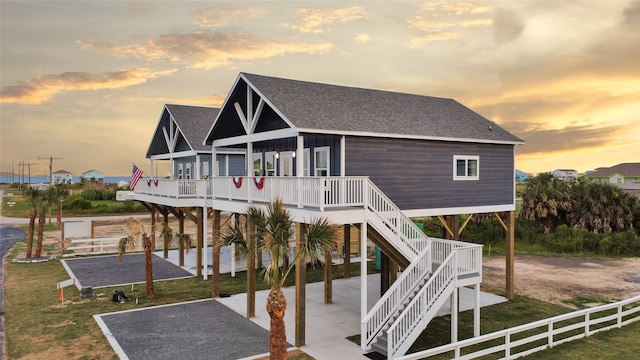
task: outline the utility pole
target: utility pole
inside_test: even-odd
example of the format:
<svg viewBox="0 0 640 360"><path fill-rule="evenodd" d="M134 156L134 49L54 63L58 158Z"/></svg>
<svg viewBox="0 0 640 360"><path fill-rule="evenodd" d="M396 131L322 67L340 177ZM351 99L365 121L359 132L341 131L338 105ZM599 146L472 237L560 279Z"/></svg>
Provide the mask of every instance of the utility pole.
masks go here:
<svg viewBox="0 0 640 360"><path fill-rule="evenodd" d="M19 182L19 188L22 189L22 186L24 182L24 161L20 161L18 164L19 170L18 176Z"/></svg>
<svg viewBox="0 0 640 360"><path fill-rule="evenodd" d="M55 158L52 156L51 156L48 158L38 156L38 159L49 159L50 162L49 167L50 183L50 187L53 186L52 169L53 160L56 159L64 159L62 158Z"/></svg>
<svg viewBox="0 0 640 360"><path fill-rule="evenodd" d="M30 166L33 165L38 165L35 163L28 163L26 164L22 164L28 166L28 187L30 190L31 186L31 175Z"/></svg>

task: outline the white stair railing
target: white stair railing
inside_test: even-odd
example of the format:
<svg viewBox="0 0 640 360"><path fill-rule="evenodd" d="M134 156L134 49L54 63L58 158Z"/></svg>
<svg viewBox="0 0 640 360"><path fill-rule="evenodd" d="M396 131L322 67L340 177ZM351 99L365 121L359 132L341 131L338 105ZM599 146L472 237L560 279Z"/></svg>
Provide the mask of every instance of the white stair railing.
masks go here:
<svg viewBox="0 0 640 360"><path fill-rule="evenodd" d="M430 241L429 237L391 201L374 183L369 180L365 200L368 218L372 220L370 224L393 246L408 258L410 264L400 276L368 313L361 325L364 338L361 342L362 346L365 350L380 335L382 330L388 326L394 315L399 313L404 305L417 290L418 285L428 277L432 269L432 261Z"/></svg>
<svg viewBox="0 0 640 360"><path fill-rule="evenodd" d="M410 264L368 313L362 322L363 332L365 335L361 342L364 347L368 347L374 340L394 314L398 313L406 299L415 289L417 284L428 276L431 271L432 266L430 250L428 247L419 255L418 259Z"/></svg>
<svg viewBox="0 0 640 360"><path fill-rule="evenodd" d="M370 179L368 182L368 194L365 205L371 214L375 214L384 224L387 228L391 230L396 237L386 239L391 243L396 240L408 246L414 254L408 259L411 261L415 260L420 252L426 248L430 248L430 239L425 235L423 231L394 204Z"/></svg>
<svg viewBox="0 0 640 360"><path fill-rule="evenodd" d="M453 251L443 262L433 274L425 285L413 299L405 308L397 319L389 328L387 332L387 357L391 359L398 355L403 355L413 343L428 324L451 294L456 287L456 281L458 276L457 251Z"/></svg>

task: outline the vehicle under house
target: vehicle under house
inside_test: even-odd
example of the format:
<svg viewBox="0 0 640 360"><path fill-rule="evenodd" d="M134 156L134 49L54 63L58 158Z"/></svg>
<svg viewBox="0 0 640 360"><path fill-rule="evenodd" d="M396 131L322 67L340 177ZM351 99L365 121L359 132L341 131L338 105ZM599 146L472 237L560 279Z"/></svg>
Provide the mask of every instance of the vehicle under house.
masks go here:
<svg viewBox="0 0 640 360"><path fill-rule="evenodd" d="M450 301L453 313L457 313L457 290L463 286L472 286L475 294L474 333L480 335L479 297L482 274L482 246L458 241L466 222L460 225L459 214L508 213L507 221L501 222L507 231L507 297L513 297L513 251L515 196L515 146L524 142L492 122L452 99L324 84L240 73L220 109L174 105L164 107L147 153L152 169L155 161L171 161L171 179L142 179L135 188L134 197L152 212L152 223L158 211L167 219L170 213L182 221L187 217L198 224L197 245L197 275L202 275L202 254L209 234L214 242L220 237L221 212L241 216L251 204L261 208L280 197L300 227L321 216L344 229L338 256L343 256L345 269L349 269L353 243L357 243L358 254L367 254L367 242L375 244L382 252L381 295L375 306L367 307L367 276L361 276L361 344L363 351L372 349L390 358L404 355L442 305ZM304 266L296 266L296 347L305 344L304 303ZM438 216L446 231L446 240L427 237L413 222L412 217ZM213 248L213 269L214 296L219 296L219 249ZM255 313L255 286L250 279L247 285L247 317ZM325 274L325 303L331 304L331 272ZM207 229L207 217L213 217L213 228ZM360 273L366 273L366 264L363 260ZM456 329L456 315L452 317L452 329ZM255 270L248 266L248 279Z"/></svg>

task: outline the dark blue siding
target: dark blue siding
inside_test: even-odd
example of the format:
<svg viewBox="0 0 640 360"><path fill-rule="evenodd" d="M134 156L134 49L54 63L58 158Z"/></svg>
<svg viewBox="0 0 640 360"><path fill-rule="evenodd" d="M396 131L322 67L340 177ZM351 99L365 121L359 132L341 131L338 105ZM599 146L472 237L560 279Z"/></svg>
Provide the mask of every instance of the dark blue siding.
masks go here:
<svg viewBox="0 0 640 360"><path fill-rule="evenodd" d="M229 171L227 176L242 176L246 175L246 164L244 155L239 154L237 155L229 155Z"/></svg>
<svg viewBox="0 0 640 360"><path fill-rule="evenodd" d="M346 176L369 176L372 181L403 210L489 206L513 204L514 182L514 158L513 145L482 144L435 141L348 137L346 143ZM453 155L464 155L479 156L479 181L453 181Z"/></svg>

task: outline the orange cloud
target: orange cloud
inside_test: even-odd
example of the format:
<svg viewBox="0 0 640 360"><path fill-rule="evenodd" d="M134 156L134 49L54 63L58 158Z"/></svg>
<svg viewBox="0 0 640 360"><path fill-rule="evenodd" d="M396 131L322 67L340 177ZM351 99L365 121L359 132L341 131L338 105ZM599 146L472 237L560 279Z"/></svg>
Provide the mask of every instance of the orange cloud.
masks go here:
<svg viewBox="0 0 640 360"><path fill-rule="evenodd" d="M0 91L0 103L39 104L48 100L56 94L65 91L112 89L122 88L143 83L150 79L175 73L177 69L153 72L148 69L131 69L119 71L99 73L77 72L68 72L57 75L45 75L36 77L30 80L18 82L17 84L3 87Z"/></svg>
<svg viewBox="0 0 640 360"><path fill-rule="evenodd" d="M434 16L460 15L463 14L480 14L492 12L492 9L486 6L478 4L477 2L469 1L458 2L444 1L429 1L422 5L418 12L423 13L430 13Z"/></svg>
<svg viewBox="0 0 640 360"><path fill-rule="evenodd" d="M140 102L148 102L157 103L159 102L167 104L195 105L213 107L221 107L223 103L226 98L226 95L222 96L210 96L195 98L181 98L159 97L149 98L141 97L130 98L126 101L139 103Z"/></svg>
<svg viewBox="0 0 640 360"><path fill-rule="evenodd" d="M148 61L158 61L167 60L173 62L186 62L190 68L212 69L232 64L233 60L250 60L270 58L287 54L302 53L312 54L325 53L334 46L329 43L310 44L299 42L280 42L272 40L266 40L254 35L245 33L236 33L230 34L219 32L212 33L204 31L196 31L191 33L162 35L156 41L149 40L141 44L124 46L107 44L100 44L89 42L77 42L85 49L95 48L111 55L122 58L128 58L132 57L144 59Z"/></svg>
<svg viewBox="0 0 640 360"><path fill-rule="evenodd" d="M425 34L423 35L414 37L406 43L409 47L414 48L421 47L432 41L452 40L461 38L463 29L482 27L487 27L493 25L493 19L485 17L477 18L478 14L484 14L492 12L491 8L480 5L474 2L462 2L456 3L445 1L438 2L426 2L418 11L419 14L407 22L409 28L415 29ZM445 18L449 20L439 20Z"/></svg>
<svg viewBox="0 0 640 360"><path fill-rule="evenodd" d="M350 21L364 18L366 15L363 8L359 6L354 6L354 7L338 9L330 9L308 8L298 9L296 13L301 17L297 24L287 25L289 24L283 24L286 26L299 31L301 33L310 33L317 34L329 32L329 26L335 22L346 23Z"/></svg>
<svg viewBox="0 0 640 360"><path fill-rule="evenodd" d="M197 24L203 27L220 27L232 24L237 24L250 19L262 18L267 11L265 9L248 7L243 7L243 8L226 5L218 5L209 8L197 10L195 14Z"/></svg>

